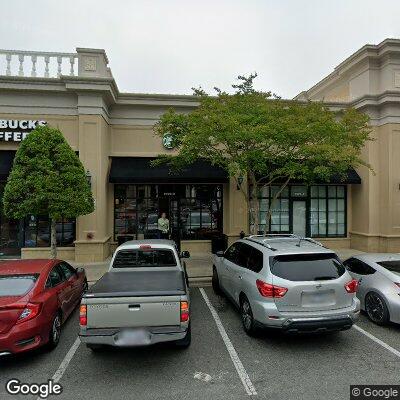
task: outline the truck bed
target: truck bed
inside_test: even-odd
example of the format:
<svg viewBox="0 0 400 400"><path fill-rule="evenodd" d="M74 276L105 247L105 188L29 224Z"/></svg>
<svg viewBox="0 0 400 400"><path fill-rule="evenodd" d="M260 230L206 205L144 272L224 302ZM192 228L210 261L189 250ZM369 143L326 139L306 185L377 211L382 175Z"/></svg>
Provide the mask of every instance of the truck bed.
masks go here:
<svg viewBox="0 0 400 400"><path fill-rule="evenodd" d="M185 290L184 275L182 271L175 270L155 271L139 271L108 272L87 291L84 297L90 298L113 297L123 297L164 296L185 295Z"/></svg>

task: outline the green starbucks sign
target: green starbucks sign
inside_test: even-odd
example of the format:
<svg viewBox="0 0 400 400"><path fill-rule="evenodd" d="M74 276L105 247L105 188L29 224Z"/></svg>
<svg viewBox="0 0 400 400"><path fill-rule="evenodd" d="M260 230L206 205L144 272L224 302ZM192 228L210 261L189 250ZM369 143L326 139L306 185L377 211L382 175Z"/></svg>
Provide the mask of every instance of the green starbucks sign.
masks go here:
<svg viewBox="0 0 400 400"><path fill-rule="evenodd" d="M173 144L173 136L169 133L165 133L163 136L162 142L164 147L167 149L173 149L174 145Z"/></svg>

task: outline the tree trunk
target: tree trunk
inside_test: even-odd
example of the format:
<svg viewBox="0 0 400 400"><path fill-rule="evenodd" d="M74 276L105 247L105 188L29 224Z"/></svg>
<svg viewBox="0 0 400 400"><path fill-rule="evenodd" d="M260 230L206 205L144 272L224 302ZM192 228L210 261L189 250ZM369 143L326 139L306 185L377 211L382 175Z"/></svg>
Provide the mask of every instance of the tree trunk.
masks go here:
<svg viewBox="0 0 400 400"><path fill-rule="evenodd" d="M56 221L53 217L51 220L51 244L50 242L51 250L51 258L53 259L57 258L57 249L56 244L57 246L56 239Z"/></svg>
<svg viewBox="0 0 400 400"><path fill-rule="evenodd" d="M249 173L248 178L251 189L249 207L250 218L253 223L250 227L251 234L257 235L259 230L260 220L259 210L259 206L258 191L257 182L253 173Z"/></svg>
<svg viewBox="0 0 400 400"><path fill-rule="evenodd" d="M269 206L266 219L266 223L264 228L264 232L263 235L265 236L268 234L269 230L269 223L271 219L272 215L273 206L274 206L276 201L279 197L287 185L289 184L290 178L288 178L278 191L273 197Z"/></svg>

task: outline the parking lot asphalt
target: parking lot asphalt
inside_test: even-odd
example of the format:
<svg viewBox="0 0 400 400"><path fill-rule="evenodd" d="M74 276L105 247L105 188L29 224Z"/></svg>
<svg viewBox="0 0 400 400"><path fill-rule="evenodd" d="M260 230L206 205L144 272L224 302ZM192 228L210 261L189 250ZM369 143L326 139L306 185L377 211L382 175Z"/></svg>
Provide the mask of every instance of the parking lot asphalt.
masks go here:
<svg viewBox="0 0 400 400"><path fill-rule="evenodd" d="M254 338L247 336L242 329L239 315L232 305L224 298L216 296L208 286L204 291L216 313L226 335L224 339L198 287L191 289L192 325L192 344L186 351L166 344L146 348L124 349L109 348L99 353L93 353L81 344L73 355L60 380L63 390L61 395L51 397L62 399L178 399L245 399L251 397L266 399L348 399L351 384L400 384L400 357L355 328L336 334L312 336L287 336L276 332L262 331ZM50 379L59 368L76 339L78 328L78 315L76 311L64 326L61 342L53 352L39 351L19 356L0 359L0 399L37 399L31 396L9 396L5 390L5 383L13 377L28 383L42 383ZM400 326L377 327L361 315L358 326L395 350L400 350ZM241 378L245 374L256 391L257 396L249 396ZM232 349L239 359L232 361ZM237 371L237 360L244 369Z"/></svg>

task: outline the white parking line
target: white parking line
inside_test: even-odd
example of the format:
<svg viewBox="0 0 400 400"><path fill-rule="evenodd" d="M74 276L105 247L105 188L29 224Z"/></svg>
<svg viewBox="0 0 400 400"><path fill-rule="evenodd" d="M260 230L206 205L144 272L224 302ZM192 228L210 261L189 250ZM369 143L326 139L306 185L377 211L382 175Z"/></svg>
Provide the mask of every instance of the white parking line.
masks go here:
<svg viewBox="0 0 400 400"><path fill-rule="evenodd" d="M354 330L355 329L373 341L389 351L396 356L400 358L400 351L397 350L384 342L368 332L363 329L357 325L353 325Z"/></svg>
<svg viewBox="0 0 400 400"><path fill-rule="evenodd" d="M78 336L75 341L64 358L59 367L55 373L52 378L54 382L58 382L61 378L66 370L69 364L73 357L81 342Z"/></svg>
<svg viewBox="0 0 400 400"><path fill-rule="evenodd" d="M52 379L54 383L57 383L61 378L65 372L68 366L79 346L81 342L78 336L75 341L65 356L59 367L51 379ZM40 397L38 397L37 400L44 400Z"/></svg>
<svg viewBox="0 0 400 400"><path fill-rule="evenodd" d="M239 376L248 395L257 395L257 393L236 351L225 330L216 310L215 310L203 288L199 288L200 292L212 315L226 347L230 356Z"/></svg>

